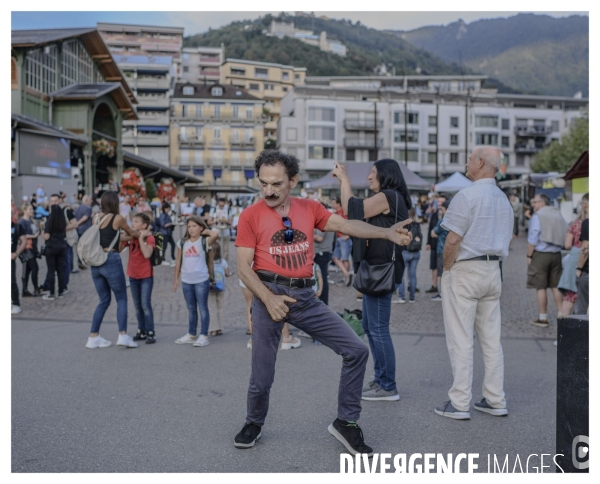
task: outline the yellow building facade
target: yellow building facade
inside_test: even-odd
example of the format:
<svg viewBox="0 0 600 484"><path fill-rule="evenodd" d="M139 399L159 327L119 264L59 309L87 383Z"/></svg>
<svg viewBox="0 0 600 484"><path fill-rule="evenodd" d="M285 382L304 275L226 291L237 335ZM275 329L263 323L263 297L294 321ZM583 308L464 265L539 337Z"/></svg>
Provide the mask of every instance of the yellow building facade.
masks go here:
<svg viewBox="0 0 600 484"><path fill-rule="evenodd" d="M252 95L265 100L265 113L267 117L265 125L265 137L276 141L277 122L281 113L280 100L293 90L294 86L304 84L306 75L306 68L280 64L227 58L221 68L221 82L225 85L232 85L245 89Z"/></svg>
<svg viewBox="0 0 600 484"><path fill-rule="evenodd" d="M171 101L170 142L170 164L181 171L190 173L203 179L203 186L245 186L258 187L253 168L254 160L263 149L264 141L264 130L266 118L263 114L264 101L237 86L213 84L176 83Z"/></svg>

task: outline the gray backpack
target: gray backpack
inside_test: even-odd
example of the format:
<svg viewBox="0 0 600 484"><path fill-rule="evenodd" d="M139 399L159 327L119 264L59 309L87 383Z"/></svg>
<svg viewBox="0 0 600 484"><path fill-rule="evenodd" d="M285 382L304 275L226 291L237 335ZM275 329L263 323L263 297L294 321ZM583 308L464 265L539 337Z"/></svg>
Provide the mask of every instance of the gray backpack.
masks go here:
<svg viewBox="0 0 600 484"><path fill-rule="evenodd" d="M100 245L100 225L111 215L108 214L100 220L99 215L96 215L94 223L82 234L78 242L77 249L79 259L87 266L101 266L106 262L108 254ZM109 246L109 250L112 249L119 239L120 232L117 230L115 237Z"/></svg>

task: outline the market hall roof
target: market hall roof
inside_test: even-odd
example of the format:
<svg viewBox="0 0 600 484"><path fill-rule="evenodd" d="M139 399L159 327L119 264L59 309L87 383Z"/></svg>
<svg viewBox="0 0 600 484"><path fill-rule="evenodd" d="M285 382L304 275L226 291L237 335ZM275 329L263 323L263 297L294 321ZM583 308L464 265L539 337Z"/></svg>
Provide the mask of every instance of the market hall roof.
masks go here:
<svg viewBox="0 0 600 484"><path fill-rule="evenodd" d="M72 84L51 93L50 96L54 101L60 101L94 100L105 95L110 95L113 99L126 120L135 120L139 119L120 83L114 82L112 83L80 84Z"/></svg>
<svg viewBox="0 0 600 484"><path fill-rule="evenodd" d="M94 28L67 28L63 29L11 30L11 48L43 47L48 44L54 43L65 40L76 38L80 40L88 51L106 82L119 82L122 86L130 103L137 104L137 101L124 76L114 59L110 51L98 31Z"/></svg>
<svg viewBox="0 0 600 484"><path fill-rule="evenodd" d="M125 150L123 152L123 158L125 165L132 165L138 167L144 176L152 175L156 177L160 174L173 178L176 183L184 183L186 182L200 184L203 180L189 173L182 172L176 169L142 157Z"/></svg>
<svg viewBox="0 0 600 484"><path fill-rule="evenodd" d="M77 135L69 131L26 116L25 115L11 114L11 121L15 127L24 128L29 130L36 131L58 137L68 139L82 146L88 144L88 139Z"/></svg>

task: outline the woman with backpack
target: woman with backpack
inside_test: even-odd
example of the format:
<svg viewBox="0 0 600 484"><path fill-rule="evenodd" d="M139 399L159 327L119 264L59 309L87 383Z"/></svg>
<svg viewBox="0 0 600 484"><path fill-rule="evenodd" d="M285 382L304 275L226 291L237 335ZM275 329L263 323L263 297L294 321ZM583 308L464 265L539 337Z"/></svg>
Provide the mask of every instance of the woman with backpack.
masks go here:
<svg viewBox="0 0 600 484"><path fill-rule="evenodd" d="M189 313L189 328L187 334L176 340L175 344L192 344L196 346L205 346L209 344L208 335L210 320L208 305L208 298L210 287L210 275L213 269L209 269L213 261L212 254L209 248L219 237L219 232L210 230L206 224L200 217L191 215L186 222L186 231L184 236L177 244L176 262L174 275L173 292L177 291L180 277L184 296ZM198 307L200 308L201 318L201 326L200 335L196 336L198 321Z"/></svg>
<svg viewBox="0 0 600 484"><path fill-rule="evenodd" d="M412 233L412 240L402 252L405 267L408 271L409 299L409 303L414 303L417 284L417 278L416 273L421 254L422 240L422 234L420 222L417 216L415 208L409 209L409 218L413 220L406 228ZM392 303L400 303L402 304L406 302L405 294L404 273L403 273L401 282L398 289L398 299L392 299Z"/></svg>
<svg viewBox="0 0 600 484"><path fill-rule="evenodd" d="M353 242L355 259L355 274L353 286L363 294L362 309L362 325L367 336L374 364L375 377L363 390L362 399L373 401L395 401L399 400L395 377L396 367L395 353L390 333L391 302L395 284L400 284L404 268L402 247L383 239L370 239L366 240L355 238ZM340 180L342 208L349 219L362 220L377 227L389 228L397 222L406 221L412 204L404 178L397 162L391 159L383 159L375 162L367 178L370 190L376 194L364 200L353 196L350 180L345 167L337 162L332 174ZM385 268L385 273L375 271L376 267ZM370 280L369 276L379 278ZM385 279L385 288L381 281Z"/></svg>
<svg viewBox="0 0 600 484"><path fill-rule="evenodd" d="M213 317L210 322L209 333L210 336L215 336L222 335L223 321L223 310L225 290L225 277L229 277L232 275L229 270L227 262L221 255L221 247L218 242L214 242L211 249L213 253L213 257L214 283L211 282L210 299L215 301L216 307L216 318Z"/></svg>
<svg viewBox="0 0 600 484"><path fill-rule="evenodd" d="M117 304L117 319L119 335L116 346L137 347L137 345L127 333L127 296L125 276L119 250L119 239L121 230L133 238L137 239L141 236L138 231L129 227L126 220L119 212L119 198L116 192L105 191L100 200L100 206L101 212L94 217L94 223L99 223L99 242L101 247L107 254L106 261L101 265L91 267L91 273L94 284L99 297L99 302L93 315L91 333L86 346L88 348L105 348L111 346L111 342L101 337L99 333L103 318L111 302L111 290L114 294Z"/></svg>
<svg viewBox="0 0 600 484"><path fill-rule="evenodd" d="M155 336L154 321L151 299L154 279L151 258L156 245L154 237L150 231L151 219L146 213L134 213L132 220L132 228L138 231L140 235L137 239L127 236L122 236L121 240L129 249L129 257L127 271L129 278L131 294L134 304L138 325L138 330L132 340L137 341L145 340L146 344L152 344L156 342Z"/></svg>

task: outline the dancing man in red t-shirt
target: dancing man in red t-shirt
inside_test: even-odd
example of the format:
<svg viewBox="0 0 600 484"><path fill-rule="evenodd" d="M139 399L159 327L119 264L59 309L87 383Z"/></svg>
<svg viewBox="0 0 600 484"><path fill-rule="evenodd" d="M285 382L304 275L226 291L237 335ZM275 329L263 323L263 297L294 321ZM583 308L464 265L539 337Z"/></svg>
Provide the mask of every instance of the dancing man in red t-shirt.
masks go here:
<svg viewBox="0 0 600 484"><path fill-rule="evenodd" d="M276 355L284 321L302 330L343 357L343 363L338 401L338 418L327 428L353 455L358 453L372 455L373 451L364 441L362 431L356 422L360 416L362 387L369 350L342 318L316 297L313 289L313 229L331 232L338 231L355 237L388 239L399 245L408 245L411 239L410 233L404 228L411 220L401 222L389 228L381 228L356 220L348 220L331 213L316 201L290 197L290 192L299 182L299 165L296 157L273 150L265 150L255 160L255 170L261 184L263 199L243 211L239 219L236 244L238 274L243 283L254 293L252 308L252 372L248 393L246 424L235 438L234 445L239 448L252 448L258 439L268 411L270 389L274 379Z"/></svg>

